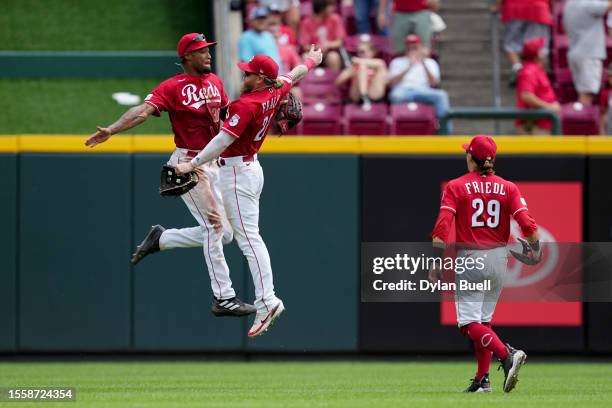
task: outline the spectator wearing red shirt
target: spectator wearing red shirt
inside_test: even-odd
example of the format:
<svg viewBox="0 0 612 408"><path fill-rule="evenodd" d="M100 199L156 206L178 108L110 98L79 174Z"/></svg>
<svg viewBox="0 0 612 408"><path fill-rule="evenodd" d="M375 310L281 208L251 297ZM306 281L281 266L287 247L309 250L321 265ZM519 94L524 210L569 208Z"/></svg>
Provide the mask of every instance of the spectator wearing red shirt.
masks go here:
<svg viewBox="0 0 612 408"><path fill-rule="evenodd" d="M313 0L312 6L314 14L305 18L302 22L300 28L299 40L304 52L307 52L312 44L318 44L324 53L324 65L330 69L337 72L342 68L342 61L338 50L341 46L346 35L345 27L341 18L335 11L336 6L334 0Z"/></svg>
<svg viewBox="0 0 612 408"><path fill-rule="evenodd" d="M548 45L550 41L550 31L552 24L552 17L550 5L550 0L497 0L492 12L502 11L501 19L504 24L504 48L512 65L512 76L510 81L510 85L514 85L518 71L522 68L520 53L525 42L531 39L538 38L545 38L545 44L544 49L548 52Z"/></svg>
<svg viewBox="0 0 612 408"><path fill-rule="evenodd" d="M519 71L517 79L516 98L518 108L529 109L545 109L560 114L560 106L556 98L554 91L544 68L544 57L545 53L544 48L546 39L542 38L535 38L524 43L523 50L523 68ZM537 120L517 120L516 123L518 133L523 134L549 134L552 126L550 119L541 119Z"/></svg>
<svg viewBox="0 0 612 408"><path fill-rule="evenodd" d="M437 11L439 7L439 0L392 0L394 13L392 29L394 48L396 54L404 53L405 49L404 39L410 34L418 35L422 40L423 50L428 56L430 53L432 28L431 25L431 10ZM379 28L382 29L388 25L386 9L390 0L380 0L379 5L377 19Z"/></svg>

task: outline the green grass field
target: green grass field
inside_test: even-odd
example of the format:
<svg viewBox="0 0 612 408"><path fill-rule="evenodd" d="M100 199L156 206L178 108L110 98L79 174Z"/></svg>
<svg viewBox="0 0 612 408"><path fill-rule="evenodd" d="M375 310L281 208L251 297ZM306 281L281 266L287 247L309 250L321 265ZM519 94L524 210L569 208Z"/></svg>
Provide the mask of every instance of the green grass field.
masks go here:
<svg viewBox="0 0 612 408"><path fill-rule="evenodd" d="M490 395L461 393L474 369L473 363L463 362L442 363L432 362L259 362L250 363L230 362L166 362L10 363L0 363L0 387L72 386L77 388L77 403L54 403L52 407L125 407L211 407L215 406L262 407L478 407L604 407L612 406L612 364L594 363L550 363L529 361L521 372L519 385L511 394L503 394L500 385L504 374L492 370L491 378L494 391ZM40 403L20 403L19 407L40 406Z"/></svg>
<svg viewBox="0 0 612 408"><path fill-rule="evenodd" d="M0 49L5 50L31 51L116 50L174 50L179 37L186 32L204 32L210 35L206 26L206 0L113 0L95 1L73 0L3 0L0 15Z"/></svg>
<svg viewBox="0 0 612 408"><path fill-rule="evenodd" d="M0 122L0 134L35 133L45 133L88 134L94 131L96 125L106 126L115 120L130 107L117 104L111 97L112 93L123 91L134 93L143 98L162 81L158 79L11 79L0 80L0 109L3 113ZM159 118L153 118L126 133L140 134L155 133L172 134L170 125L166 112Z"/></svg>

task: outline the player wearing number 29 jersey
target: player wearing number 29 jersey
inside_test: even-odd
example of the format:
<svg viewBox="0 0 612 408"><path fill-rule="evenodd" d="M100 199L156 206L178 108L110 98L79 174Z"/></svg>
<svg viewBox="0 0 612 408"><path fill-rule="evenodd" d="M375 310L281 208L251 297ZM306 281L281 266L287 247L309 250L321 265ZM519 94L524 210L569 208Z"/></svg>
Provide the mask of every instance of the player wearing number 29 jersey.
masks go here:
<svg viewBox="0 0 612 408"><path fill-rule="evenodd" d="M493 170L497 147L491 136L476 135L468 145L462 145L467 154L466 161L469 173L450 181L445 187L437 220L431 236L437 257L443 257L442 249L447 243L454 218L456 227L457 260L463 259L465 266L470 259L481 265L455 274L455 301L458 325L462 333L473 341L478 363L477 372L466 392L490 392L489 369L493 353L502 363L505 376L503 390L508 393L516 386L519 370L526 360L525 352L511 347L501 341L491 326L494 310L502 289L507 269L507 256L506 247L510 233L510 222L512 217L518 222L524 235L530 243L539 248L536 222L529 214L526 203L515 184L497 176ZM489 289L461 288L461 282L473 284L485 284ZM429 279L436 282L441 277L439 269L432 268Z"/></svg>
<svg viewBox="0 0 612 408"><path fill-rule="evenodd" d="M432 234L446 243L450 230L450 226L454 217L456 228L456 242L460 245L465 244L487 247L507 245L510 234L510 227L511 217L514 217L521 227L523 234L528 237L536 231L536 223L529 214L526 201L521 197L521 193L516 185L491 172L482 172L479 168L468 173L447 183L443 192L438 220ZM471 144L471 149L486 150L479 154L487 154L486 146L492 138L484 136L476 136ZM463 146L469 153L470 145ZM492 156L482 156L494 158L494 152Z"/></svg>

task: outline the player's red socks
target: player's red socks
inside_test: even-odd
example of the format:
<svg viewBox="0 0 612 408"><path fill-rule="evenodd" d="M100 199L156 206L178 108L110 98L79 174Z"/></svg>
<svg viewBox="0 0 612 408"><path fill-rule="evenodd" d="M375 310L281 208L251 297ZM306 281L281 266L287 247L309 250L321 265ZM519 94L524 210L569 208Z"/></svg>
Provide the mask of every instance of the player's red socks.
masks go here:
<svg viewBox="0 0 612 408"><path fill-rule="evenodd" d="M471 323L460 328L462 333L470 338L474 342L477 352L477 356L479 360L479 373L480 371L480 355L477 350L479 346L485 350L494 353L499 359L504 360L507 358L509 353L506 347L501 341L493 330L489 327L480 323ZM485 355L482 352L483 364ZM490 362L490 356L489 358L489 364Z"/></svg>
<svg viewBox="0 0 612 408"><path fill-rule="evenodd" d="M477 359L477 370L475 378L479 380L483 378L489 371L492 358L492 352L482 347L479 343L475 343L475 351Z"/></svg>

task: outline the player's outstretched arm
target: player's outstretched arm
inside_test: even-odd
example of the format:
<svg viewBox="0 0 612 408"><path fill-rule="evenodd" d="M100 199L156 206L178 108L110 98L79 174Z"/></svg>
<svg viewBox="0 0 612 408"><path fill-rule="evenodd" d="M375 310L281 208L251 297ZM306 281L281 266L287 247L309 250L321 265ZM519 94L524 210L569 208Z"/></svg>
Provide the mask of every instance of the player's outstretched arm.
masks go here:
<svg viewBox="0 0 612 408"><path fill-rule="evenodd" d="M130 129L144 122L150 115L154 113L155 108L147 103L131 108L127 111L114 123L107 127L103 127L97 126L97 131L91 135L89 137L85 142L85 146L93 147L108 140L111 135Z"/></svg>
<svg viewBox="0 0 612 408"><path fill-rule="evenodd" d="M237 138L222 130L206 145L206 147L198 153L190 162L184 163L179 163L176 167L177 173L182 174L192 171L197 167L206 163L216 158L230 145L234 142Z"/></svg>
<svg viewBox="0 0 612 408"><path fill-rule="evenodd" d="M304 63L300 64L295 67L290 71L289 75L292 79L293 83L298 82L305 77L308 72L314 67L322 63L323 56L322 52L320 48L315 48L314 43L310 48L309 52L304 60Z"/></svg>

